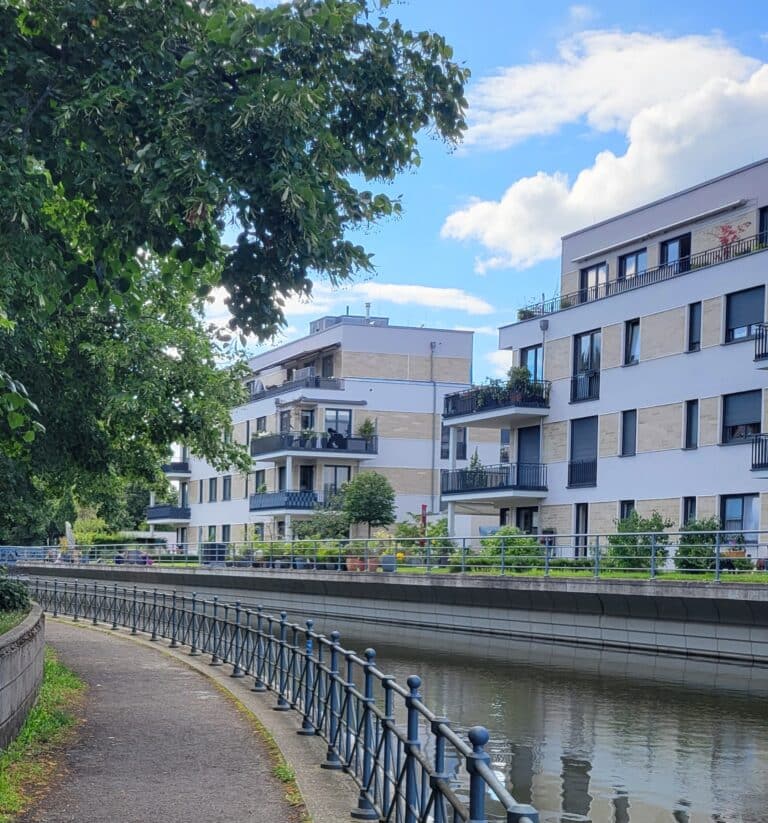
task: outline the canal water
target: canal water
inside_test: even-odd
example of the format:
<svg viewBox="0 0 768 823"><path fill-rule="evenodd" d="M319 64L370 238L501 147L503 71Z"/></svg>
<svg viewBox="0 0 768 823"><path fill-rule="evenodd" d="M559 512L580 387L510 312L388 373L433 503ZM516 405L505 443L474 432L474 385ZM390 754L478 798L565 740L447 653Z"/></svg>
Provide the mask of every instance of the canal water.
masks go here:
<svg viewBox="0 0 768 823"><path fill-rule="evenodd" d="M391 641L377 644L377 665L403 683L411 673L422 676L424 701L436 714L448 716L460 732L479 722L487 726L492 737L488 749L495 770L518 801L532 803L547 823L726 823L766 823L768 819L768 674L767 670L630 654L504 644L481 647L477 655L466 649L440 652L427 649L428 638L416 639L409 650ZM341 639L344 647L362 650L371 640L347 635Z"/></svg>

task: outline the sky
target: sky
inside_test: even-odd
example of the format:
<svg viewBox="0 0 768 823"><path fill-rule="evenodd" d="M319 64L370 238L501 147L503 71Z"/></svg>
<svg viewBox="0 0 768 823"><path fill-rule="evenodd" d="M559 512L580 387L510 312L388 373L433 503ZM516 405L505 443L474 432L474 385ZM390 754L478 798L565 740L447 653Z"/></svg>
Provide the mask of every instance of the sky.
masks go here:
<svg viewBox="0 0 768 823"><path fill-rule="evenodd" d="M376 274L339 291L317 281L312 303L288 302L286 331L273 345L307 334L309 319L326 314L362 314L370 301L372 314L389 316L391 324L474 330L474 382L503 374L509 363L509 353L497 351L498 327L514 321L518 307L557 292L561 235L764 157L768 152L768 23L759 2L670 2L628 0L583 4L503 0L394 0L389 13L414 30L431 29L443 34L454 49L454 57L473 72L467 88L469 129L461 146L453 150L424 133L421 141L422 165L384 189L392 196L402 196L403 215L352 236L374 255ZM220 317L224 310L221 294L209 312Z"/></svg>

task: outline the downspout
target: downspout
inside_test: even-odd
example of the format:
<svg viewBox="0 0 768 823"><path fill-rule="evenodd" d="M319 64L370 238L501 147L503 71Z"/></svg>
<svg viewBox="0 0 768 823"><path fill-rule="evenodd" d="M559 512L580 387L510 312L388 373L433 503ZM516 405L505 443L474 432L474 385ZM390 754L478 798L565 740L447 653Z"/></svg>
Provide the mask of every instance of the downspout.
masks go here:
<svg viewBox="0 0 768 823"><path fill-rule="evenodd" d="M432 439L431 462L431 509L433 513L439 512L436 503L437 496L436 479L436 469L437 471L436 459L437 437L439 436L440 430L436 434L437 422L437 390L434 371L434 360L437 343L436 341L430 341L430 381L432 384L432 418L433 424Z"/></svg>

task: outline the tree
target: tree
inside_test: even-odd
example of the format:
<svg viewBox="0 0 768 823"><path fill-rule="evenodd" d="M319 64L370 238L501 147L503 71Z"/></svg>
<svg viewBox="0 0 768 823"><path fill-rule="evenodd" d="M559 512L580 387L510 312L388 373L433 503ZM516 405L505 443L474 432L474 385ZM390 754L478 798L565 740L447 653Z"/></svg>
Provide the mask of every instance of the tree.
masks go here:
<svg viewBox="0 0 768 823"><path fill-rule="evenodd" d="M648 570L653 562L660 566L667 556L669 537L663 530L673 525L670 521L666 520L657 511L653 511L650 517L641 517L637 511L632 511L629 516L617 521L617 533L608 537L608 553L609 561L619 568L632 571Z"/></svg>
<svg viewBox="0 0 768 823"><path fill-rule="evenodd" d="M713 516L690 521L682 527L674 560L676 569L683 571L704 571L714 568L717 548L717 533L721 528L720 519Z"/></svg>
<svg viewBox="0 0 768 823"><path fill-rule="evenodd" d="M350 521L346 513L338 509L330 508L318 508L311 516L304 520L296 521L293 526L293 536L298 539L305 540L336 540L348 537Z"/></svg>
<svg viewBox="0 0 768 823"><path fill-rule="evenodd" d="M391 525L395 520L395 492L387 478L375 472L369 471L360 473L352 480L342 487L343 500L342 509L347 515L351 523L368 523L368 536L370 537L372 527Z"/></svg>
<svg viewBox="0 0 768 823"><path fill-rule="evenodd" d="M452 145L464 131L464 84L469 73L457 64L441 35L409 31L386 15L387 0L299 0L260 10L244 0L148 0L141 3L0 0L0 28L3 32L0 91L0 335L16 342L30 319L38 327L68 311L84 320L92 313L119 323L146 315L142 284L149 278L170 297L176 282L201 297L218 285L227 289L232 328L267 339L284 323L284 298L310 294L314 275L338 283L372 267L370 255L348 238L348 231L401 211L400 201L362 187L373 181L387 182L421 162L416 137L425 128ZM20 364L0 363L0 445L7 452L26 448L41 432L35 407L44 399ZM231 247L222 240L228 225L237 226L237 241ZM179 413L194 416L196 403L184 397ZM158 432L172 428L157 415ZM54 321L54 328L66 338L66 327Z"/></svg>

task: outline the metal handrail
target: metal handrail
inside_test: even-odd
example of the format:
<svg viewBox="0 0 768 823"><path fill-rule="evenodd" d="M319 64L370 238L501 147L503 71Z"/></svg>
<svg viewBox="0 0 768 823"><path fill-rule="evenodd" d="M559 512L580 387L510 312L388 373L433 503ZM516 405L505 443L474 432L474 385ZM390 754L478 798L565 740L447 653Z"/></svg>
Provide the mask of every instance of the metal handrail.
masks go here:
<svg viewBox="0 0 768 823"><path fill-rule="evenodd" d="M250 446L250 453L252 457L258 457L265 454L284 451L320 451L343 452L354 454L378 454L378 436L374 435L366 437L355 435L348 436L338 435L332 437L326 433L313 432L309 433L301 433L287 432L253 437Z"/></svg>
<svg viewBox="0 0 768 823"><path fill-rule="evenodd" d="M282 384L251 393L249 398L249 402L260 400L275 396L295 390L299 390L303 388L315 388L325 390L343 390L344 386L343 379L315 376L286 381Z"/></svg>
<svg viewBox="0 0 768 823"><path fill-rule="evenodd" d="M518 311L518 322L553 313L586 303L612 296L683 275L697 269L710 267L744 255L760 252L768 249L765 233L741 239L682 258L672 263L662 264L654 268L644 270L631 278L619 279L561 295L525 306Z"/></svg>
<svg viewBox="0 0 768 823"><path fill-rule="evenodd" d="M547 465L540 463L506 463L493 465L441 471L441 495L498 489L547 490Z"/></svg>
<svg viewBox="0 0 768 823"><path fill-rule="evenodd" d="M754 338L755 342L755 347L754 360L757 361L768 359L768 323L758 323L756 327Z"/></svg>
<svg viewBox="0 0 768 823"><path fill-rule="evenodd" d="M578 402L599 399L600 389L600 370L587 370L573 375L571 379L571 402Z"/></svg>
<svg viewBox="0 0 768 823"><path fill-rule="evenodd" d="M768 469L768 434L763 433L753 436L752 443L752 470L764 470Z"/></svg>
<svg viewBox="0 0 768 823"><path fill-rule="evenodd" d="M158 504L153 506L149 506L146 511L147 520L176 518L180 520L189 520L191 516L191 508L182 506L170 504Z"/></svg>
<svg viewBox="0 0 768 823"><path fill-rule="evenodd" d="M509 407L536 408L549 408L551 381L532 381L516 386L502 386L486 385L475 386L470 389L445 396L443 417L450 417Z"/></svg>
<svg viewBox="0 0 768 823"><path fill-rule="evenodd" d="M448 719L438 717L421 701L419 676L409 676L406 689L377 667L375 650L367 649L362 657L340 645L340 634L334 631L327 637L314 631L312 619L301 625L288 622L285 610L278 617L232 603L207 600L166 591L34 577L25 581L38 604L55 618L62 615L130 630L131 635L146 634L152 640L169 639L171 648L189 647L189 655L210 655L212 665L231 664L233 677L253 677L253 691L274 693L277 710L294 710L301 716L300 734L318 736L328 744L322 768L344 770L359 787L357 806L351 812L352 818L402 823L462 821L487 822L486 797L492 790L510 823L539 823L538 813L532 806L518 803L492 772L485 748L490 735L481 725L469 730L467 741L450 728ZM405 728L395 720L403 708L406 715ZM449 779L446 762L454 764Z"/></svg>

